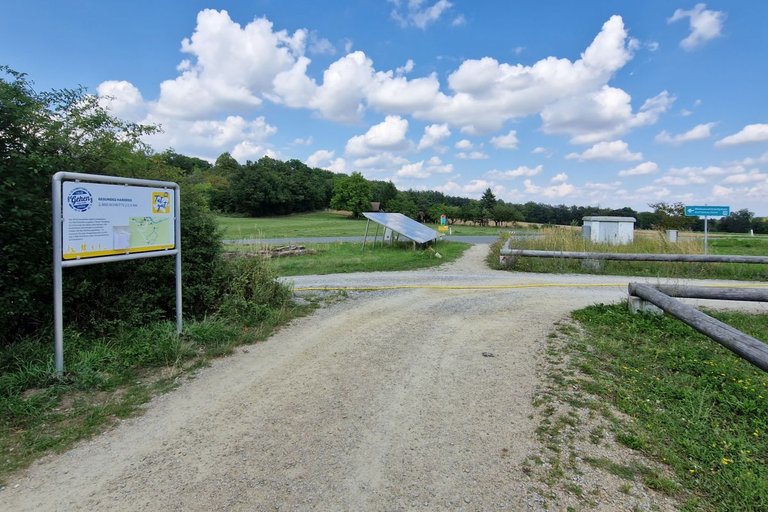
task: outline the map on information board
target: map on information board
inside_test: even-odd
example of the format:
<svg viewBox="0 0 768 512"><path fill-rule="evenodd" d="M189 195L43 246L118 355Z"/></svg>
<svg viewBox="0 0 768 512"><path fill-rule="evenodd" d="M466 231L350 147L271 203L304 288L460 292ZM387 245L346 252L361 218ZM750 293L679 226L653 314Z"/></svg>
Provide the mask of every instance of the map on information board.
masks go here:
<svg viewBox="0 0 768 512"><path fill-rule="evenodd" d="M62 247L64 260L175 249L174 193L172 189L67 181L62 183L62 220Z"/></svg>

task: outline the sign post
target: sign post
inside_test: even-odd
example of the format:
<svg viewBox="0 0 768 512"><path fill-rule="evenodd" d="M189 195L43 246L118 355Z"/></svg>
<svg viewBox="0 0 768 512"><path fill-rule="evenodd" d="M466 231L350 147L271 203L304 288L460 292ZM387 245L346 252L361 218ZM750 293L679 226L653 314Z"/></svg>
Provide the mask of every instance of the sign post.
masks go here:
<svg viewBox="0 0 768 512"><path fill-rule="evenodd" d="M181 250L180 208L179 184L171 182L65 172L57 172L52 179L54 329L55 363L57 375L63 374L63 297L62 268L152 257L175 255L176 293L176 319L177 333L182 331Z"/></svg>
<svg viewBox="0 0 768 512"><path fill-rule="evenodd" d="M719 217L728 216L730 213L730 206L710 206L706 205L704 206L685 206L685 216L695 216L704 218L704 254L708 254L708 219L710 216L715 217Z"/></svg>

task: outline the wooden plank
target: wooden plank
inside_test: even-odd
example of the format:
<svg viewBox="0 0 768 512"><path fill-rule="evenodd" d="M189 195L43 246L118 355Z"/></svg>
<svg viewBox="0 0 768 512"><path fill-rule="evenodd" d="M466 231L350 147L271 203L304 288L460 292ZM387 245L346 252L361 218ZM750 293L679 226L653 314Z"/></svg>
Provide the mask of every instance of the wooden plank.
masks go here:
<svg viewBox="0 0 768 512"><path fill-rule="evenodd" d="M710 316L663 293L649 285L637 283L629 283L629 294L639 297L651 303L700 332L704 334L762 370L768 372L768 345Z"/></svg>

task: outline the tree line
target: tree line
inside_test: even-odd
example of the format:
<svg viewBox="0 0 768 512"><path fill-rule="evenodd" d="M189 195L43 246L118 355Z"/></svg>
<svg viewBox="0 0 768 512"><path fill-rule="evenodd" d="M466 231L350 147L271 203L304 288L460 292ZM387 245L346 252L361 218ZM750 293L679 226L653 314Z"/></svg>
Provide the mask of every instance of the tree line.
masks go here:
<svg viewBox="0 0 768 512"><path fill-rule="evenodd" d="M398 190L392 182L368 180L357 172L347 175L310 167L296 159L282 161L268 157L240 164L226 152L213 163L167 151L161 155L167 164L183 169L206 196L211 209L226 214L238 214L256 217L313 211L328 208L351 211L354 217L370 209L373 202L383 211L402 213L423 222L438 222L443 214L450 225L459 222L499 226L514 222L525 222L552 225L580 225L584 216L612 216L635 217L637 229L671 229L703 231L704 220L685 216L683 203L649 203L650 211L637 211L628 207L614 209L595 206L553 205L538 202L512 203L497 199L489 187L479 200L447 195L437 191ZM757 218L750 210L742 209L720 219L710 219L708 227L712 231L768 233L766 218Z"/></svg>

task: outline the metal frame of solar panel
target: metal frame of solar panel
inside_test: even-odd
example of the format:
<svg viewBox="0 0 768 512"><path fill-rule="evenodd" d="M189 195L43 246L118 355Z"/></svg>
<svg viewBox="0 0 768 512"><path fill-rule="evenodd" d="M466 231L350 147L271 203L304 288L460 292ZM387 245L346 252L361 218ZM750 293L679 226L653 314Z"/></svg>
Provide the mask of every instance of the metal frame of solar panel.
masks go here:
<svg viewBox="0 0 768 512"><path fill-rule="evenodd" d="M401 235L417 243L426 243L436 239L438 237L438 233L430 228L400 213L368 212L362 212L367 219L365 235L363 245L364 248L367 240L370 221L383 226L388 229ZM378 234L378 227L374 239L374 245Z"/></svg>

